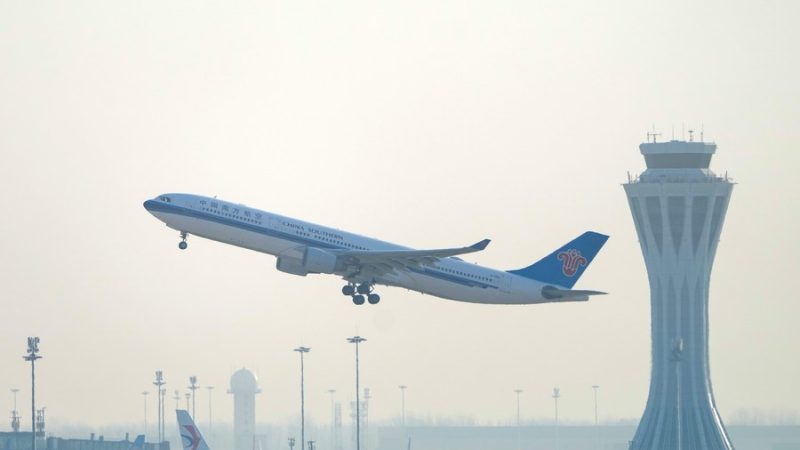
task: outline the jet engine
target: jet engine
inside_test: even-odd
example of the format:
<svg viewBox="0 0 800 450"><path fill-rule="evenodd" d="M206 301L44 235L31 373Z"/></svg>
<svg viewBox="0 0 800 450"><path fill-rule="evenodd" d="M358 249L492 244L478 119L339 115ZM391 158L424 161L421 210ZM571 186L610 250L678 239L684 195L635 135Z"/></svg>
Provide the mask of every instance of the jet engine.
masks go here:
<svg viewBox="0 0 800 450"><path fill-rule="evenodd" d="M290 249L278 256L276 266L278 270L295 275L304 276L310 273L334 273L336 266L337 256L324 250L313 247L306 247L301 249Z"/></svg>

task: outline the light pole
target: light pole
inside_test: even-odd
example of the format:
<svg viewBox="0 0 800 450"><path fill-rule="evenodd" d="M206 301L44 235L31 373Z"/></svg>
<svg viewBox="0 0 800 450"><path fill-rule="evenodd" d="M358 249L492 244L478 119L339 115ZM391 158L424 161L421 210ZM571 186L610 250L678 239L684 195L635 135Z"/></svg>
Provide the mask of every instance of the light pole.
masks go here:
<svg viewBox="0 0 800 450"><path fill-rule="evenodd" d="M188 411L190 408L190 402L192 394L188 392L183 395L185 395L186 405L186 410Z"/></svg>
<svg viewBox="0 0 800 450"><path fill-rule="evenodd" d="M290 450L291 450L294 448L295 444L295 438L291 437L289 438L288 439L288 443Z"/></svg>
<svg viewBox="0 0 800 450"><path fill-rule="evenodd" d="M300 354L300 363L301 369L300 373L301 377L301 416L301 450L305 449L304 421L304 354L309 352L310 348L301 346L293 350Z"/></svg>
<svg viewBox="0 0 800 450"><path fill-rule="evenodd" d="M355 344L356 379L356 450L360 450L360 397L359 366L359 344L366 341L366 339L360 336L355 336L347 339L348 342Z"/></svg>
<svg viewBox="0 0 800 450"><path fill-rule="evenodd" d="M405 385L401 385L399 386L398 386L401 392L401 422L403 427L405 427L406 423L405 418L405 391L408 387Z"/></svg>
<svg viewBox="0 0 800 450"><path fill-rule="evenodd" d="M23 356L23 360L31 362L31 382L32 387L31 398L31 415L32 421L31 425L32 441L32 450L36 450L36 432L35 428L36 424L35 395L35 361L42 358L42 356L38 355L39 350L38 345L41 340L37 337L27 337L27 355Z"/></svg>
<svg viewBox="0 0 800 450"><path fill-rule="evenodd" d="M160 394L161 394L161 408L162 426L162 430L161 432L163 440L167 440L166 435L166 417L165 413L167 389L162 387Z"/></svg>
<svg viewBox="0 0 800 450"><path fill-rule="evenodd" d="M209 414L208 421L209 431L209 435L211 434L212 430L212 391L214 388L214 386L205 386L208 391L208 408Z"/></svg>
<svg viewBox="0 0 800 450"><path fill-rule="evenodd" d="M143 402L144 424L144 434L147 435L147 429L148 425L147 420L147 395L150 393L147 391L142 391L141 394L143 397Z"/></svg>
<svg viewBox="0 0 800 450"><path fill-rule="evenodd" d="M331 411L330 428L330 439L329 448L333 448L334 444L335 436L334 438L335 418L334 395L336 391L335 389L330 389L326 392L328 392L330 396Z"/></svg>
<svg viewBox="0 0 800 450"><path fill-rule="evenodd" d="M14 405L14 409L12 413L12 431L16 433L19 432L20 424L20 418L17 407L17 394L20 390L16 388L12 388L11 391L13 393Z"/></svg>
<svg viewBox="0 0 800 450"><path fill-rule="evenodd" d="M516 395L516 417L517 439L517 448L520 449L521 447L521 431L520 408L520 394L525 391L521 389L515 389L514 391Z"/></svg>
<svg viewBox="0 0 800 450"><path fill-rule="evenodd" d="M180 393L178 389L174 390L173 400L175 400L175 409L177 410L179 409Z"/></svg>
<svg viewBox="0 0 800 450"><path fill-rule="evenodd" d="M592 385L594 396L594 414L595 436L595 450L598 446L599 442L599 432L598 423L599 425L598 416L598 391L600 387L599 385Z"/></svg>
<svg viewBox="0 0 800 450"><path fill-rule="evenodd" d="M158 430L158 442L161 443L163 439L162 428L163 411L161 389L164 384L166 384L163 377L163 371L158 369L155 373L156 380L152 383L157 387L156 394L157 394Z"/></svg>
<svg viewBox="0 0 800 450"><path fill-rule="evenodd" d="M196 424L197 421L196 414L196 410L195 405L196 407L195 391L200 388L197 385L197 377L193 375L189 377L190 382L190 386L187 388L191 391L192 403L192 417Z"/></svg>
<svg viewBox="0 0 800 450"><path fill-rule="evenodd" d="M553 387L553 393L552 398L554 399L555 409L555 425L556 443L555 448L558 450L559 446L559 430L558 407L558 400L560 397L560 389L557 387Z"/></svg>

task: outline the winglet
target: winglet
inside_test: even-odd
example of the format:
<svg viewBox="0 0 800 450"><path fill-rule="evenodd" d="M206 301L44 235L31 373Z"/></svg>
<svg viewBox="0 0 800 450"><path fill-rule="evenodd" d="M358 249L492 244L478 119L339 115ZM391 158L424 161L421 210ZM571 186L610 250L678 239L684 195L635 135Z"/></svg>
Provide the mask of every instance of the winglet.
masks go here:
<svg viewBox="0 0 800 450"><path fill-rule="evenodd" d="M485 249L491 241L490 239L485 239L469 247L473 249L475 250L480 251L481 251Z"/></svg>

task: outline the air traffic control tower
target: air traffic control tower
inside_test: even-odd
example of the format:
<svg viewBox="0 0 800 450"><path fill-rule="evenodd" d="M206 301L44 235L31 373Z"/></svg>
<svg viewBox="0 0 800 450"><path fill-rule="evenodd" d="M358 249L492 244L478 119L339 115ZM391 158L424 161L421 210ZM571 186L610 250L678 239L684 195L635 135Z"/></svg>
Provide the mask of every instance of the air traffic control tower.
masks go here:
<svg viewBox="0 0 800 450"><path fill-rule="evenodd" d="M255 395L261 392L258 386L258 381L255 375L246 368L242 368L234 373L231 377L230 382L230 390L227 392L234 395L234 450L253 450L255 445L254 443L255 429Z"/></svg>
<svg viewBox="0 0 800 450"><path fill-rule="evenodd" d="M733 185L727 178L718 176L708 169L716 147L714 143L694 142L691 131L689 141L656 142L655 134L652 141L639 145L648 169L624 185L647 269L651 295L652 370L648 401L630 448L634 450L729 450L733 447L716 407L710 380L708 345L709 330L708 307L710 274Z"/></svg>

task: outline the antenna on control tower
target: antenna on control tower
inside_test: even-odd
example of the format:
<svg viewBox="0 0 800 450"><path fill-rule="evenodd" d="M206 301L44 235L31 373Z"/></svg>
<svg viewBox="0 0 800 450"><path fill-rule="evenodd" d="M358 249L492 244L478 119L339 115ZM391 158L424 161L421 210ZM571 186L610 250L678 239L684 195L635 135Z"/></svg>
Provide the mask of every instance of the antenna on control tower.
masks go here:
<svg viewBox="0 0 800 450"><path fill-rule="evenodd" d="M652 142L655 143L657 142L657 136L661 136L661 133L657 133L655 130L655 126L653 124L652 128L652 132L648 132L647 135L647 142L650 142L650 138L652 137Z"/></svg>

